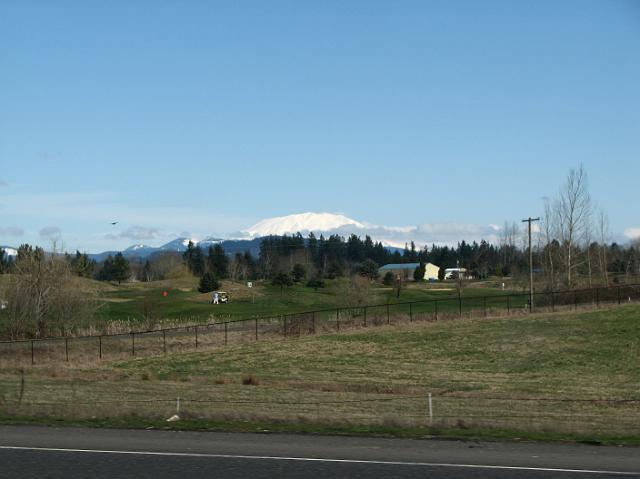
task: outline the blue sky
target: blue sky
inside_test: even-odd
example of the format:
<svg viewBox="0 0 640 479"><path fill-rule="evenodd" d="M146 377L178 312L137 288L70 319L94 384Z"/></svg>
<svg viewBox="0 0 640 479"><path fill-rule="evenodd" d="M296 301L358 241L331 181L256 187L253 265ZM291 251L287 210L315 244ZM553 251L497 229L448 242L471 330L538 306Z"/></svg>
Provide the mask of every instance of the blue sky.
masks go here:
<svg viewBox="0 0 640 479"><path fill-rule="evenodd" d="M630 0L505 2L260 1L228 2L204 1L60 1L3 0L0 4L0 244L17 245L24 242L46 245L57 235L66 249L96 252L141 242L158 245L182 234L226 236L264 218L308 211L338 212L360 221L389 226L448 224L452 226L499 224L542 213L543 197L555 195L570 168L583 164L589 176L591 197L609 214L612 232L619 238L640 227L637 205L640 161L640 2Z"/></svg>

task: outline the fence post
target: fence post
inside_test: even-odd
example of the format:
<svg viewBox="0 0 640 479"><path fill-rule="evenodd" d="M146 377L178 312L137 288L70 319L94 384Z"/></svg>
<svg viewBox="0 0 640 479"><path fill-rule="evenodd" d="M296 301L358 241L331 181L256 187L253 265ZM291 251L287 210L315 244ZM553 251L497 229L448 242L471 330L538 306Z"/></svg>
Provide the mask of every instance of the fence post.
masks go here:
<svg viewBox="0 0 640 479"><path fill-rule="evenodd" d="M387 324L390 324L390 315L389 310L389 306L388 302L386 306L387 318Z"/></svg>
<svg viewBox="0 0 640 479"><path fill-rule="evenodd" d="M367 308L365 305L364 310L364 327L367 327Z"/></svg>
<svg viewBox="0 0 640 479"><path fill-rule="evenodd" d="M315 310L313 313L312 311L312 328L313 334L316 334L315 314Z"/></svg>
<svg viewBox="0 0 640 479"><path fill-rule="evenodd" d="M338 307L336 310L336 320L337 330L339 333L340 329L340 325L339 316L340 309Z"/></svg>
<svg viewBox="0 0 640 479"><path fill-rule="evenodd" d="M552 312L555 312L555 295L553 291L551 291L551 296Z"/></svg>
<svg viewBox="0 0 640 479"><path fill-rule="evenodd" d="M432 425L433 421L433 417L432 398L432 394L430 393L428 393L428 410L429 424Z"/></svg>
<svg viewBox="0 0 640 479"><path fill-rule="evenodd" d="M574 303L574 310L577 310L578 304L577 295L575 291L574 291L573 295Z"/></svg>
<svg viewBox="0 0 640 479"><path fill-rule="evenodd" d="M462 317L462 300L460 292L459 292L458 296L459 308L459 316Z"/></svg>
<svg viewBox="0 0 640 479"><path fill-rule="evenodd" d="M102 335L100 335L99 338L99 359L102 359Z"/></svg>
<svg viewBox="0 0 640 479"><path fill-rule="evenodd" d="M65 337L65 354L66 362L70 361L69 360L68 347L68 339L69 338Z"/></svg>
<svg viewBox="0 0 640 479"><path fill-rule="evenodd" d="M438 300L435 300L435 319L437 322L438 318Z"/></svg>
<svg viewBox="0 0 640 479"><path fill-rule="evenodd" d="M132 343L132 356L135 356L135 333L133 332L131 333Z"/></svg>
<svg viewBox="0 0 640 479"><path fill-rule="evenodd" d="M256 317L255 322L255 340L258 341L258 320Z"/></svg>
<svg viewBox="0 0 640 479"><path fill-rule="evenodd" d="M227 343L228 327L228 324L225 320L224 325L224 344L226 347Z"/></svg>
<svg viewBox="0 0 640 479"><path fill-rule="evenodd" d="M506 296L507 302L507 314L510 315L510 295L508 295Z"/></svg>
<svg viewBox="0 0 640 479"><path fill-rule="evenodd" d="M621 303L621 289L619 285L617 288L617 300L619 306Z"/></svg>
<svg viewBox="0 0 640 479"><path fill-rule="evenodd" d="M596 304L598 308L600 304L599 299L599 288L596 288Z"/></svg>
<svg viewBox="0 0 640 479"><path fill-rule="evenodd" d="M412 304L414 303L409 303L409 312L410 322L412 322L413 315L412 314Z"/></svg>
<svg viewBox="0 0 640 479"><path fill-rule="evenodd" d="M487 315L487 298L488 297L484 296L483 299L484 316L486 319Z"/></svg>
<svg viewBox="0 0 640 479"><path fill-rule="evenodd" d="M167 350L166 349L166 330L163 329L163 353L166 357Z"/></svg>
<svg viewBox="0 0 640 479"><path fill-rule="evenodd" d="M34 342L35 341L31 340L31 363L32 365L35 364L34 357Z"/></svg>
<svg viewBox="0 0 640 479"><path fill-rule="evenodd" d="M287 335L287 314L283 315L283 334L285 338Z"/></svg>
<svg viewBox="0 0 640 479"><path fill-rule="evenodd" d="M198 326L196 325L194 329L195 333L195 348L198 349Z"/></svg>

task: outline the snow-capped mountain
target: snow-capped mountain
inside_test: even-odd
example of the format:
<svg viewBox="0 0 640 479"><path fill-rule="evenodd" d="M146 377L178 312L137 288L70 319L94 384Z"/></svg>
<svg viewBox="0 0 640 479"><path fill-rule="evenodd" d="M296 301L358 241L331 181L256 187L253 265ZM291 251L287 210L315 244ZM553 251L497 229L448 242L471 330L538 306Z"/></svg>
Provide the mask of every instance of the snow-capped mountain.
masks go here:
<svg viewBox="0 0 640 479"><path fill-rule="evenodd" d="M242 231L243 234L251 238L263 237L272 235L277 236L288 234L315 232L313 233L328 232L338 230L351 229L355 234L358 230L365 229L367 225L340 214L324 213L312 213L310 212L266 219L259 222L247 229Z"/></svg>
<svg viewBox="0 0 640 479"><path fill-rule="evenodd" d="M182 252L186 251L188 246L189 242L193 242L194 246L198 244L199 240L195 238L189 238L181 237L163 245L155 249L162 251L173 251Z"/></svg>
<svg viewBox="0 0 640 479"><path fill-rule="evenodd" d="M198 242L198 244L201 248L206 249L211 246L222 243L224 240L220 238L208 237Z"/></svg>
<svg viewBox="0 0 640 479"><path fill-rule="evenodd" d="M189 242L191 242L196 246L200 246L204 250L208 249L209 247L220 243L224 241L223 239L211 237L208 237L202 240L199 240L195 238L191 238L181 237L163 245L158 248L154 248L154 252L157 251L170 251L183 252L187 250Z"/></svg>
<svg viewBox="0 0 640 479"><path fill-rule="evenodd" d="M3 250L5 255L10 256L8 257L13 257L17 256L17 250L14 248L7 246L0 246L0 250Z"/></svg>
<svg viewBox="0 0 640 479"><path fill-rule="evenodd" d="M140 256L145 256L151 253L157 249L157 248L150 246L141 244L131 246L123 251L122 252L125 257Z"/></svg>
<svg viewBox="0 0 640 479"><path fill-rule="evenodd" d="M181 253L186 251L190 240L205 251L211 246L219 243L228 255L250 251L254 256L258 255L262 237L290 235L300 233L306 237L311 231L318 237L321 233L326 237L335 234L346 238L352 234L362 237L369 236L373 241L380 242L386 247L392 249L401 249L413 241L418 248L430 244L454 244L461 239L476 240L484 239L494 243L498 240L497 235L500 228L494 225L479 225L448 223L419 224L414 226L387 226L358 221L343 215L323 212L319 213L309 212L265 219L231 237L235 239L222 239L215 237L208 237L202 240L194 238L181 237L158 247L152 247L140 244L129 247L122 253L129 258L144 258L164 252L172 252ZM99 262L114 252L110 251L91 256Z"/></svg>

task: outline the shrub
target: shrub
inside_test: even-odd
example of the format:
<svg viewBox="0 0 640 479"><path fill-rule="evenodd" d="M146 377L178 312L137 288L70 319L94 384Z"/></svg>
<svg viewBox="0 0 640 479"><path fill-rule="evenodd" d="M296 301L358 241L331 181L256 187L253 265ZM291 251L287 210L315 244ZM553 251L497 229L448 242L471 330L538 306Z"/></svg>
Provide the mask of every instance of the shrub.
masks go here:
<svg viewBox="0 0 640 479"><path fill-rule="evenodd" d="M309 280L306 284L307 287L313 288L316 290L319 288L324 288L325 284L324 280L321 279L316 277Z"/></svg>
<svg viewBox="0 0 640 479"><path fill-rule="evenodd" d="M241 383L244 385L259 385L259 380L252 374L243 374L241 378Z"/></svg>
<svg viewBox="0 0 640 479"><path fill-rule="evenodd" d="M394 275L391 271L387 271L383 278L383 284L387 286L392 286L394 283L395 279Z"/></svg>

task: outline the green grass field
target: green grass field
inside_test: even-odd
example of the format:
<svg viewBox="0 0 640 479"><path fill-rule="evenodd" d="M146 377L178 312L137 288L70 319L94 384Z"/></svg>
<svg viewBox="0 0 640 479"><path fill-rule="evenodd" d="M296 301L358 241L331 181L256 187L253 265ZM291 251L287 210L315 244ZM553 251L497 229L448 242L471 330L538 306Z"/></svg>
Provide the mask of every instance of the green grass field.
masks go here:
<svg viewBox="0 0 640 479"><path fill-rule="evenodd" d="M99 323L118 321L140 322L151 318L158 322L169 320L174 323L182 321L207 322L248 318L334 308L353 304L344 292L344 282L339 280L327 280L326 287L316 290L299 284L283 289L263 281L254 282L254 287L250 289L243 283L224 281L220 289L230 292L230 304L210 305L211 295L197 292L197 278L183 278L178 280L171 280L146 283L132 283L102 288L97 318ZM409 282L402 289L398 298L395 289L375 284L367 290L366 298L360 300L364 304L382 304L448 298L457 295L456 285L452 283L436 284L418 284ZM476 298L475 307L482 307L480 297L504 294L494 283L472 284L462 291L468 306L472 307L472 298ZM457 302L443 303L441 307L451 309L457 308ZM162 295L166 290L167 296Z"/></svg>
<svg viewBox="0 0 640 479"><path fill-rule="evenodd" d="M435 322L407 322L361 330L282 340L275 339L153 358L96 363L27 367L23 377L19 368L5 367L0 374L0 412L5 421L82 422L86 424L167 427L163 420L175 412L176 398L180 397L183 420L171 427L253 430L260 429L316 432L375 433L416 436L436 434L463 437L498 437L594 441L627 444L640 444L640 306L628 305L614 309L501 318L463 319ZM433 422L426 415L426 394L433 394Z"/></svg>

